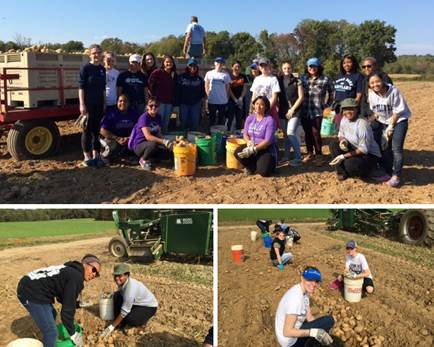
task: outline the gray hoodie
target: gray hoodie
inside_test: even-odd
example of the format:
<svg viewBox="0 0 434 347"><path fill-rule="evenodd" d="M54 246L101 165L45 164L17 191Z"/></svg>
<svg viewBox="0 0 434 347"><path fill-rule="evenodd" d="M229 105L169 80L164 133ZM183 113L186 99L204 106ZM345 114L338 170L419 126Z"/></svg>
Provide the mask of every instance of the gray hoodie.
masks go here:
<svg viewBox="0 0 434 347"><path fill-rule="evenodd" d="M378 94L372 90L369 90L369 94L368 98L370 107L370 109L378 115L378 119L377 119L380 123L388 125L393 113L398 114L398 122L405 120L410 118L411 112L405 100L400 92L397 88L392 85L388 85L388 90L384 96Z"/></svg>

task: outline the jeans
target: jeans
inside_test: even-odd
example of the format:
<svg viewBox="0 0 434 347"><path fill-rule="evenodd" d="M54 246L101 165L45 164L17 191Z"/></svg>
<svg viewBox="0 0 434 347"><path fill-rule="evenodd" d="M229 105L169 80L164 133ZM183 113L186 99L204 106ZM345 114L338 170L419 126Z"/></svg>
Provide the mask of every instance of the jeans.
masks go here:
<svg viewBox="0 0 434 347"><path fill-rule="evenodd" d="M28 311L43 335L43 341L44 347L55 347L58 335L56 326L55 321L56 312L51 304L36 304L30 302L22 296L18 295L18 298L22 304Z"/></svg>
<svg viewBox="0 0 434 347"><path fill-rule="evenodd" d="M293 254L289 252L288 252L281 254L281 260L283 265L287 264L288 262L292 262L293 258ZM273 265L277 266L279 263L277 259L276 259L272 261L273 263Z"/></svg>
<svg viewBox="0 0 434 347"><path fill-rule="evenodd" d="M300 160L301 160L301 155L300 140L297 133L297 130L300 124L300 120L299 117L293 117L288 121L287 125L287 129L286 127L288 141L289 143L288 150L290 150L292 146L294 152L294 158Z"/></svg>
<svg viewBox="0 0 434 347"><path fill-rule="evenodd" d="M310 322L305 322L301 325L300 329L310 329L312 328L323 329L327 332L329 332L332 328L335 322L332 316L323 316L321 317L316 319ZM312 337L304 337L302 338L298 338L296 342L293 346L294 347L300 347L305 346L306 342L310 339L316 340Z"/></svg>
<svg viewBox="0 0 434 347"><path fill-rule="evenodd" d="M161 103L159 108L159 112L161 116L162 120L162 132L163 134L167 134L169 126L170 119L171 113L172 115L173 105L171 104L167 104Z"/></svg>
<svg viewBox="0 0 434 347"><path fill-rule="evenodd" d="M380 148L382 153L382 157L380 161L381 165L389 175L395 175L400 177L402 173L403 161L403 149L405 138L408 128L408 121L407 120L397 123L395 126L391 141L387 149L384 152L381 147L381 139L383 131L387 128L387 125L377 122L376 121L372 123L372 128L375 141L377 142Z"/></svg>
<svg viewBox="0 0 434 347"><path fill-rule="evenodd" d="M198 131L200 123L201 109L201 100L197 103L192 105L182 104L180 106L181 128L185 131Z"/></svg>

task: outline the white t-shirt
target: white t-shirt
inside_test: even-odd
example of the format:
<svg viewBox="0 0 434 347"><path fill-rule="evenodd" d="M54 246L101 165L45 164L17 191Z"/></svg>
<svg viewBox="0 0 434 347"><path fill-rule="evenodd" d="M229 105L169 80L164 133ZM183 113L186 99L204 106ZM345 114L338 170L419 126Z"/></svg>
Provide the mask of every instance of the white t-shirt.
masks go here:
<svg viewBox="0 0 434 347"><path fill-rule="evenodd" d="M119 71L117 69L113 68L111 69L106 69L106 102L107 106L111 106L116 105L117 101L117 89L116 85L117 79L119 75Z"/></svg>
<svg viewBox="0 0 434 347"><path fill-rule="evenodd" d="M356 274L360 274L369 268L367 261L364 255L360 253L359 253L353 258L352 256L348 255L346 256L346 260L345 267L350 269L349 270L352 272ZM367 277L373 279L372 274L371 274Z"/></svg>
<svg viewBox="0 0 434 347"><path fill-rule="evenodd" d="M256 96L265 96L267 97L270 102L273 94L273 93L277 93L280 92L280 88L279 83L277 77L276 77L272 75L268 76L260 75L254 79L252 86L250 90L251 92L256 93Z"/></svg>
<svg viewBox="0 0 434 347"><path fill-rule="evenodd" d="M214 69L207 72L204 79L206 84L207 80L209 83L210 93L208 97L208 102L211 104L216 104L220 105L228 103L228 94L226 89L226 85L228 85L231 81L230 75L226 72L219 72Z"/></svg>
<svg viewBox="0 0 434 347"><path fill-rule="evenodd" d="M375 142L370 124L363 118L359 118L355 121L351 122L345 117L343 117L340 124L338 137L344 137L350 144L359 149L365 154L369 153L378 157L381 158L381 153L378 144Z"/></svg>
<svg viewBox="0 0 434 347"><path fill-rule="evenodd" d="M295 344L298 338L291 338L283 336L283 331L286 315L292 314L297 316L294 328L299 329L305 320L309 307L309 298L308 294L304 294L299 283L288 290L284 295L278 304L275 321L275 331L279 344L283 347L289 347Z"/></svg>

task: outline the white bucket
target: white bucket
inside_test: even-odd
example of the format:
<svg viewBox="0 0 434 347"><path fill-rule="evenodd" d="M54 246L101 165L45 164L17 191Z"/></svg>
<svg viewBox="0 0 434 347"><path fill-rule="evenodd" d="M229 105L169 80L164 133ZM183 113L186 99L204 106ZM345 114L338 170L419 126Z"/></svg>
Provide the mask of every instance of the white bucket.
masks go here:
<svg viewBox="0 0 434 347"><path fill-rule="evenodd" d="M19 338L21 339L17 339L9 343L6 347L43 347L43 343L38 340L31 338Z"/></svg>
<svg viewBox="0 0 434 347"><path fill-rule="evenodd" d="M363 278L356 279L352 279L345 277L344 278L344 297L346 301L356 303L354 302L359 302L361 299L363 283Z"/></svg>
<svg viewBox="0 0 434 347"><path fill-rule="evenodd" d="M108 298L106 297L101 297L99 301L99 308L100 318L107 321L115 319L114 318L114 311L113 300L113 296L112 296Z"/></svg>
<svg viewBox="0 0 434 347"><path fill-rule="evenodd" d="M251 241L255 242L257 238L257 231L251 231Z"/></svg>
<svg viewBox="0 0 434 347"><path fill-rule="evenodd" d="M286 244L287 248L292 248L293 246L293 237L287 236L286 239Z"/></svg>

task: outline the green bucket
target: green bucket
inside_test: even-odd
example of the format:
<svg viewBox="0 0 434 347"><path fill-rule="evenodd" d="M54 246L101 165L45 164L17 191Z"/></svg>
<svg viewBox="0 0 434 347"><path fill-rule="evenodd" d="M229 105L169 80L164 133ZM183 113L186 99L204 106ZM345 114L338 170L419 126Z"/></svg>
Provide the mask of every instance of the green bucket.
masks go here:
<svg viewBox="0 0 434 347"><path fill-rule="evenodd" d="M65 326L61 323L57 325L58 335L58 339L56 343L56 347L73 347L75 346L73 342L71 341L70 336ZM83 335L83 331L80 325L76 323L74 323L74 327L75 331Z"/></svg>
<svg viewBox="0 0 434 347"><path fill-rule="evenodd" d="M196 137L196 143L198 151L200 165L215 165L216 163L216 149L215 142L212 138L208 137Z"/></svg>
<svg viewBox="0 0 434 347"><path fill-rule="evenodd" d="M334 135L336 130L334 122L328 118L323 118L321 126L321 131L320 131L322 136L330 136Z"/></svg>

